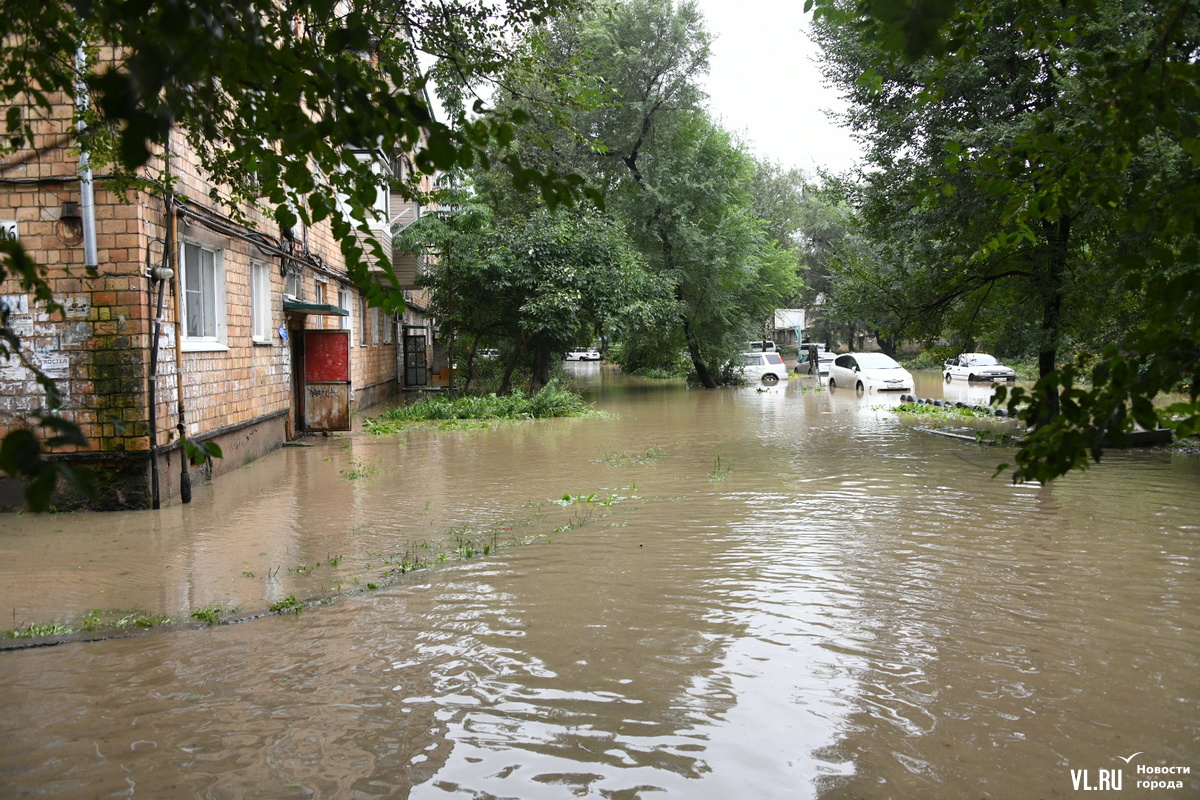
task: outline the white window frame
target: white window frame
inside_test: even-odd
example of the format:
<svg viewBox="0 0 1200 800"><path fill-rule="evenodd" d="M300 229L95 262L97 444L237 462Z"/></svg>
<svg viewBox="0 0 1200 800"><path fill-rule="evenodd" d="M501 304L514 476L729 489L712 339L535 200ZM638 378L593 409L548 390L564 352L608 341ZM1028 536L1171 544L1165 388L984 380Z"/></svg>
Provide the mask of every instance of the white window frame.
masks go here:
<svg viewBox="0 0 1200 800"><path fill-rule="evenodd" d="M188 351L227 350L226 292L224 249L191 240L182 240L179 247L180 278L178 286L182 325L181 348ZM195 321L210 316L212 321L203 320L201 332L193 334ZM205 264L205 254L211 256L211 263ZM194 263L198 257L201 263Z"/></svg>
<svg viewBox="0 0 1200 800"><path fill-rule="evenodd" d="M359 307L361 326L360 346L364 347L368 346L367 307L365 298L359 297Z"/></svg>
<svg viewBox="0 0 1200 800"><path fill-rule="evenodd" d="M383 320L383 342L386 346L392 344L393 340L394 316L391 314L385 314Z"/></svg>
<svg viewBox="0 0 1200 800"><path fill-rule="evenodd" d="M251 310L251 340L257 344L269 344L271 340L272 323L271 282L269 267L262 262L252 261L251 266L250 296Z"/></svg>
<svg viewBox="0 0 1200 800"><path fill-rule="evenodd" d="M372 330L372 346L377 347L380 343L380 324L381 310L377 307L371 308Z"/></svg>
<svg viewBox="0 0 1200 800"><path fill-rule="evenodd" d="M314 303L318 305L324 305L329 303L329 292L328 279L319 275L315 276L314 291ZM328 327L325 316L319 316L316 321L316 328L324 329Z"/></svg>
<svg viewBox="0 0 1200 800"><path fill-rule="evenodd" d="M294 300L299 300L302 293L303 280L299 270L289 269L285 281L285 297Z"/></svg>
<svg viewBox="0 0 1200 800"><path fill-rule="evenodd" d="M355 316L354 313L354 295L352 290L348 287L339 287L338 298L338 306L349 313L345 316L340 317L339 322L340 329L349 331L350 340L348 345L353 346L355 338L354 327Z"/></svg>

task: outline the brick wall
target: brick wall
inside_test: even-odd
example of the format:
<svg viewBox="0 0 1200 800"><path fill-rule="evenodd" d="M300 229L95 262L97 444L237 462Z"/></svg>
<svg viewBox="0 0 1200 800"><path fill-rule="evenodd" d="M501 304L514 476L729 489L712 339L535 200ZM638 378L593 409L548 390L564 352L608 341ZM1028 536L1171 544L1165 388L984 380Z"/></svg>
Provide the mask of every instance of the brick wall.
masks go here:
<svg viewBox="0 0 1200 800"><path fill-rule="evenodd" d="M147 275L147 267L163 265L167 218L163 199L142 192L116 197L101 177L96 184L98 275L88 276L83 266L83 251L73 228L62 220L64 204L80 202L75 161L62 119L50 121L37 143L41 150L11 154L0 166L0 220L13 222L25 249L43 266L64 312L49 314L11 280L0 287L29 357L58 381L66 406L62 414L78 423L91 443L91 453L148 453L150 445L149 377L157 285ZM171 168L178 181L177 190L186 200L177 239L216 254L223 304L219 304L220 335L205 341L182 337L182 385L188 435L194 438L224 436L232 430L286 416L290 424L267 426L276 439L294 433L291 343L279 332L290 327L339 327L336 318L308 317L300 321L285 319L283 261L235 235L240 229L209 198L211 189L195 158L175 135ZM368 339L361 341L360 294L352 289L356 332L351 365L356 407L382 401L396 389L397 335L385 344L381 327L377 342L370 321L378 312L369 310ZM177 309L187 304L181 295L181 271L164 287L162 329L157 342L157 441L160 447L173 443L178 404ZM339 248L326 224L300 231L303 248L315 263L302 268L302 301L314 302L318 275L328 288L324 302L338 305L338 287L350 285ZM31 372L15 359L0 363L0 434L29 423L29 412L45 402ZM254 263L265 265L269 284L270 335L262 341L253 340L251 270ZM242 210L259 231L283 240L273 222L256 209ZM215 465L216 472L242 465L228 461ZM270 443L255 445L254 454L270 450Z"/></svg>

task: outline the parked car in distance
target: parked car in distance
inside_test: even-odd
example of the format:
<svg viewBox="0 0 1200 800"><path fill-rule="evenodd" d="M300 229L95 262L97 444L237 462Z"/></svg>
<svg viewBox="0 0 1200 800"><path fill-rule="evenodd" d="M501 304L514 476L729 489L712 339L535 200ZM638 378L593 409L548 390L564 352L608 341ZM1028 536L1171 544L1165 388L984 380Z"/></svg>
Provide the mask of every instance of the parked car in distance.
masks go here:
<svg viewBox="0 0 1200 800"><path fill-rule="evenodd" d="M796 373L828 375L830 366L836 358L836 354L822 349L815 350L817 357L815 361L810 360L809 350L802 350L799 354L796 366Z"/></svg>
<svg viewBox="0 0 1200 800"><path fill-rule="evenodd" d="M873 388L879 391L910 391L914 389L914 380L912 375L892 358L883 353L865 352L844 354L836 357L829 370L829 388L844 387L864 391L868 388Z"/></svg>
<svg viewBox="0 0 1200 800"><path fill-rule="evenodd" d="M482 349L478 351L478 357L485 359L494 359L498 358L500 354L498 349L488 348L486 349Z"/></svg>
<svg viewBox="0 0 1200 800"><path fill-rule="evenodd" d="M773 340L756 340L747 343L747 352L779 352L779 347Z"/></svg>
<svg viewBox="0 0 1200 800"><path fill-rule="evenodd" d="M597 361L601 360L601 355L598 350L590 348L577 348L567 352L565 358L568 361Z"/></svg>
<svg viewBox="0 0 1200 800"><path fill-rule="evenodd" d="M945 361L943 371L946 382L956 378L965 379L969 381L1007 381L1011 382L1016 380L1015 370L1002 364L993 356L981 353L965 353Z"/></svg>
<svg viewBox="0 0 1200 800"><path fill-rule="evenodd" d="M752 383L760 382L768 385L772 385L788 378L787 366L778 352L748 352L737 355L737 368L746 380Z"/></svg>

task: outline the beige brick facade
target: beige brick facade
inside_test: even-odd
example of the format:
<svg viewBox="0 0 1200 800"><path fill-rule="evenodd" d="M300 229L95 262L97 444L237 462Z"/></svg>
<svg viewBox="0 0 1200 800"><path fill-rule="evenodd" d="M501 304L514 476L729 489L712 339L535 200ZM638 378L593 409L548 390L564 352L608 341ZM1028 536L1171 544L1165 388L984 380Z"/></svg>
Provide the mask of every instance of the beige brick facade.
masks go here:
<svg viewBox="0 0 1200 800"><path fill-rule="evenodd" d="M291 239L257 209L242 209L251 225L240 225L221 213L209 198L211 188L180 135L173 136L171 168L180 197L174 278L163 284L162 332L154 343L153 325L159 285L149 271L164 265L168 215L164 198L143 191L117 197L101 174L94 183L98 274L85 271L78 223L80 192L76 159L61 121L54 121L36 142L43 150L14 153L0 161L0 221L16 234L30 256L44 267L63 311L50 314L12 280L0 287L26 356L56 381L66 405L61 414L79 424L92 445L87 452L55 454L97 465L101 472L121 473L94 507L146 507L151 503L148 483L152 420L156 419L163 501L178 491L177 409L180 368L187 436L220 443L226 457L196 472L203 477L239 466L305 431L297 352L306 329L353 326L350 354L351 404L354 411L390 398L401 386L404 377L401 320L367 306L349 278L339 247L326 225L299 229ZM29 424L31 412L45 403L31 371L16 358L0 362L0 433ZM313 313L316 304L349 305L350 317ZM149 398L153 347L156 351L157 400L152 416ZM410 308L404 321L427 327L424 317ZM0 504L12 504L11 487L0 495ZM258 234L272 245L264 249L250 239ZM255 327L255 298L265 315ZM306 307L299 313L285 311L285 302ZM185 289L184 270L199 278Z"/></svg>

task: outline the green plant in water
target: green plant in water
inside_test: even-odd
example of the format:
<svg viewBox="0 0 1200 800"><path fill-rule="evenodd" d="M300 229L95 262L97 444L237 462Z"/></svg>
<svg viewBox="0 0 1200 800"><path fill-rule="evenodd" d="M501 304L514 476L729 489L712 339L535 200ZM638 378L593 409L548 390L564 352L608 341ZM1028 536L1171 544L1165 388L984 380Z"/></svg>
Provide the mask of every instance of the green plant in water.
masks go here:
<svg viewBox="0 0 1200 800"><path fill-rule="evenodd" d="M596 497L595 492L585 496L581 494L572 496L568 493L563 495L560 500L551 501L559 505L567 506L575 504L582 504L594 502Z"/></svg>
<svg viewBox="0 0 1200 800"><path fill-rule="evenodd" d="M208 606L191 611L191 618L206 625L211 626L218 624L224 612L220 606Z"/></svg>
<svg viewBox="0 0 1200 800"><path fill-rule="evenodd" d="M489 532L473 530L465 525L450 532L455 542L454 552L466 560L478 555L489 555L496 547L498 539L498 531Z"/></svg>
<svg viewBox="0 0 1200 800"><path fill-rule="evenodd" d="M294 595L290 595L268 606L268 610L273 613L300 613L303 609L303 605Z"/></svg>
<svg viewBox="0 0 1200 800"><path fill-rule="evenodd" d="M917 403L905 403L895 407L895 411L899 414L904 414L929 418L944 419L972 419L978 417L979 413L969 408L961 408L950 405L936 406L931 404Z"/></svg>
<svg viewBox="0 0 1200 800"><path fill-rule="evenodd" d="M654 463L662 457L663 451L657 447L650 447L640 454L631 456L627 452L620 451L607 454L597 462L621 467L631 464L642 466Z"/></svg>
<svg viewBox="0 0 1200 800"><path fill-rule="evenodd" d="M84 616L79 625L79 630L90 632L99 630L124 629L131 627L148 628L171 623L173 621L171 617L159 614L150 614L141 610L109 611L98 609L93 609Z"/></svg>
<svg viewBox="0 0 1200 800"><path fill-rule="evenodd" d="M60 623L36 624L31 623L24 628L7 632L7 637L16 639L35 638L46 636L64 635L75 631L71 626Z"/></svg>
<svg viewBox="0 0 1200 800"><path fill-rule="evenodd" d="M374 434L385 434L403 430L403 423L426 421L444 422L535 419L571 416L601 415L576 393L560 388L554 381L530 397L519 391L509 395L463 396L452 399L441 395L428 397L417 403L392 408L375 417L364 420L364 429ZM450 424L449 428L455 428L458 424Z"/></svg>
<svg viewBox="0 0 1200 800"><path fill-rule="evenodd" d="M603 458L599 459L599 463L602 463L614 466L624 466L629 459L629 455L624 452L613 452L605 455Z"/></svg>
<svg viewBox="0 0 1200 800"><path fill-rule="evenodd" d="M356 480L368 477L372 477L378 473L378 466L363 459L356 457L351 457L349 466L341 470L342 476L348 480Z"/></svg>
<svg viewBox="0 0 1200 800"><path fill-rule="evenodd" d="M722 463L722 458L718 455L715 459L713 468L708 475L709 480L713 482L719 482L725 480L732 471L733 467L731 462Z"/></svg>

